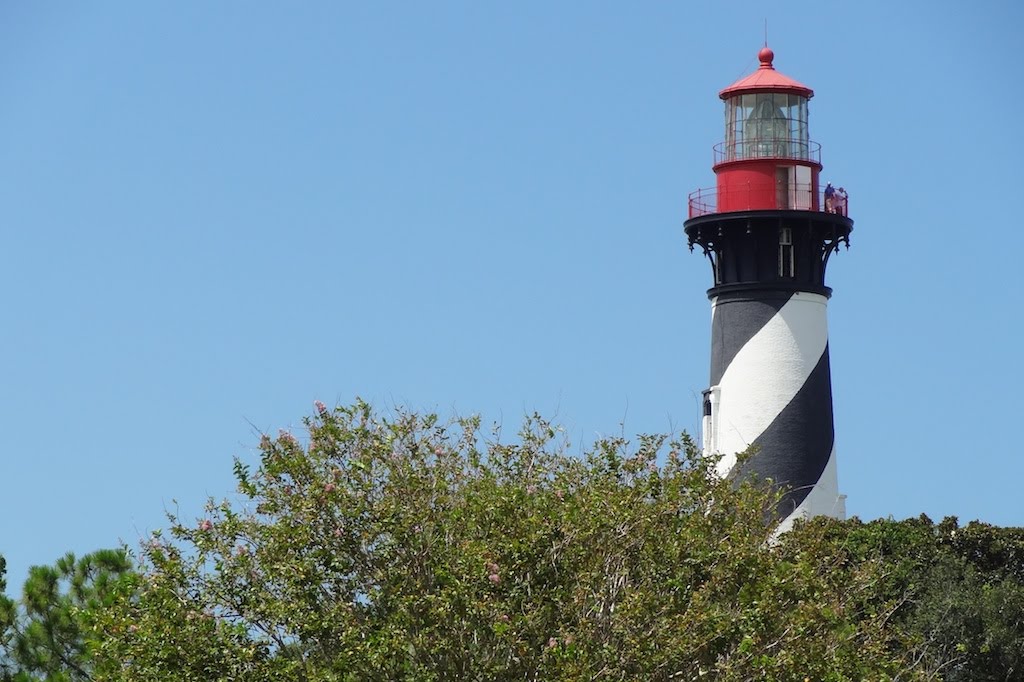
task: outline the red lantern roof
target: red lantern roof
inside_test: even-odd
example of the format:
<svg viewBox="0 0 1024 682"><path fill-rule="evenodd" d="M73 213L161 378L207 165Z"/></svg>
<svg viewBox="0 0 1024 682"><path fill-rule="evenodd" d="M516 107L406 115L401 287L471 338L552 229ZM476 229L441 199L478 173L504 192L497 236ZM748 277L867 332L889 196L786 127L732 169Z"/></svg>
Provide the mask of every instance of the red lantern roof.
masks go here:
<svg viewBox="0 0 1024 682"><path fill-rule="evenodd" d="M772 64L774 57L773 51L766 46L760 50L758 57L760 61L760 68L753 73L737 81L720 92L719 96L723 100L738 94L765 92L777 92L797 94L809 98L813 97L813 90L775 70Z"/></svg>

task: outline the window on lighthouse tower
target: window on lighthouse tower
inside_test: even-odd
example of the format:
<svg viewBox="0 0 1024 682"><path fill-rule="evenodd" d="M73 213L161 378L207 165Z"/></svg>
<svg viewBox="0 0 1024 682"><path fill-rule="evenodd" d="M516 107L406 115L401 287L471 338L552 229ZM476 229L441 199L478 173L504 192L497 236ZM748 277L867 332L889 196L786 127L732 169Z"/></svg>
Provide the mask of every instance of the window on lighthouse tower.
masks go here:
<svg viewBox="0 0 1024 682"><path fill-rule="evenodd" d="M789 278L794 277L794 254L792 240L792 228L781 228L779 234L779 276Z"/></svg>

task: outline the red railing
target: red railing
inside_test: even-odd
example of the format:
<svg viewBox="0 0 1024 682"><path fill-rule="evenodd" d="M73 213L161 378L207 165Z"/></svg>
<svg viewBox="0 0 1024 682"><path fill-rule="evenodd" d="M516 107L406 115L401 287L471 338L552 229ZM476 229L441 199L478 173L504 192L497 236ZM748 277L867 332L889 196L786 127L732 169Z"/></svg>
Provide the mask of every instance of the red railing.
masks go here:
<svg viewBox="0 0 1024 682"><path fill-rule="evenodd" d="M817 211L849 215L848 197L844 199L839 196L830 202L826 202L823 192L814 193L812 186L807 184L775 183L748 183L742 186L720 189L716 187L699 189L691 193L688 198L688 217L692 218L715 213L751 210L804 210Z"/></svg>
<svg viewBox="0 0 1024 682"><path fill-rule="evenodd" d="M715 165L726 162L755 159L772 158L780 158L807 161L820 164L821 146L818 142L796 139L760 139L756 138L727 143L723 142L715 145L713 149Z"/></svg>
<svg viewBox="0 0 1024 682"><path fill-rule="evenodd" d="M688 199L688 207L689 205L688 217L691 218L716 213L717 199L717 188L703 188L690 193Z"/></svg>

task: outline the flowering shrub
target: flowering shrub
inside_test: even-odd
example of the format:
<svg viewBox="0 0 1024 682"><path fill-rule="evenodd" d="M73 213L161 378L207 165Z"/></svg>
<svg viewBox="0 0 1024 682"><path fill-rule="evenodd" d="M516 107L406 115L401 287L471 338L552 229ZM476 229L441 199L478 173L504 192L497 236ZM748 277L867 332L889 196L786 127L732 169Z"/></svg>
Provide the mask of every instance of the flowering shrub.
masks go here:
<svg viewBox="0 0 1024 682"><path fill-rule="evenodd" d="M330 410L318 402L301 438L287 432L261 440L258 465L235 461L240 500L212 504L199 522L173 517L168 535L141 546L142 575L96 622L96 680L509 680L886 679L900 673L912 680L898 634L885 627L885 612L865 613L863 596L879 577L876 566L849 567L830 560L836 553L812 539L797 550L770 541L772 527L763 521L777 498L768 487L720 480L687 437L639 436L633 444L617 437L596 442L582 457L569 455L557 429L536 415L527 419L515 443L484 435L476 418L448 422L404 412L382 417L363 402Z"/></svg>

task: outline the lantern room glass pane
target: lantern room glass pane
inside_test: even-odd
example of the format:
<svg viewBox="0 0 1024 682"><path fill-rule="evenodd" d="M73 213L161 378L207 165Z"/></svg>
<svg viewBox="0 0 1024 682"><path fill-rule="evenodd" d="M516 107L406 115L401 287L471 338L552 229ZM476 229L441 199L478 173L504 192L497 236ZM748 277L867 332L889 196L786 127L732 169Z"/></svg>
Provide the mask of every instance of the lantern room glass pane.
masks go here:
<svg viewBox="0 0 1024 682"><path fill-rule="evenodd" d="M726 100L725 121L726 128L724 156L725 160L772 157L808 159L810 151L807 121L807 98L789 93L755 93L734 96Z"/></svg>
<svg viewBox="0 0 1024 682"><path fill-rule="evenodd" d="M777 106L776 95L769 93L757 93L754 109L746 121L744 142L746 147L745 151L747 158L776 157L788 155L787 144L789 134L788 123L782 110Z"/></svg>
<svg viewBox="0 0 1024 682"><path fill-rule="evenodd" d="M736 113L736 107L731 105L731 102L727 102L725 110L725 130L726 128L725 143L727 152L734 147L736 131L735 127Z"/></svg>

